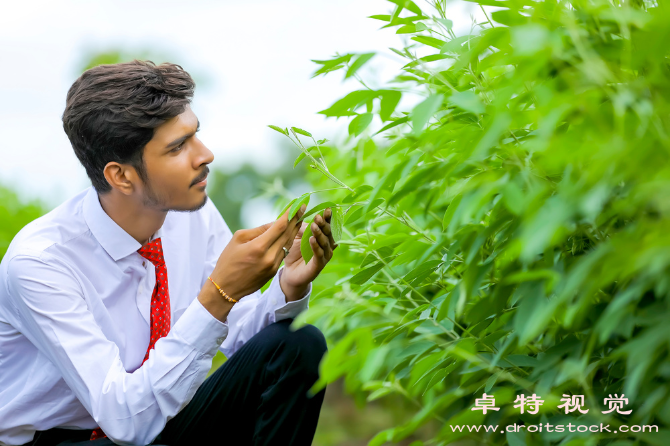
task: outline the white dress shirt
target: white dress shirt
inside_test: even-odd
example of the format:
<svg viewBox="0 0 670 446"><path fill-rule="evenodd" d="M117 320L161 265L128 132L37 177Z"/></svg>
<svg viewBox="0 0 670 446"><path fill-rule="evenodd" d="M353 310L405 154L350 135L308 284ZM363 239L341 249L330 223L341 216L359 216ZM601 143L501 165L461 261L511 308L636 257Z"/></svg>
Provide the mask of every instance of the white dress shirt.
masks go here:
<svg viewBox="0 0 670 446"><path fill-rule="evenodd" d="M196 298L224 247L233 236L211 200L197 212L169 212L161 229L153 238L161 237L167 270L172 317L169 335L157 341L149 359L142 365L150 337L150 301L155 282L154 266L135 252L142 246L104 213L94 188L89 188L22 229L12 242L0 265L0 444L19 445L30 441L36 431L53 428L90 429L100 426L109 438L120 444L148 444L161 432L167 422L185 406L205 379L218 348L228 357L269 323L296 316L307 308L311 290L300 300L288 303L279 285L280 270L265 293L257 292L245 297L235 304L225 324L214 318Z"/></svg>

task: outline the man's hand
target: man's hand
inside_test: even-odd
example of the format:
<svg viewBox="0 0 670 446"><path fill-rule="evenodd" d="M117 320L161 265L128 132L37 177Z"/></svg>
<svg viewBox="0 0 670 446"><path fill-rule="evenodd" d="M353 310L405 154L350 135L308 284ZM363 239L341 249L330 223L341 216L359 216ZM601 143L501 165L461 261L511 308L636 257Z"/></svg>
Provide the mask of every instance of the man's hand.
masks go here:
<svg viewBox="0 0 670 446"><path fill-rule="evenodd" d="M298 221L307 208L304 204L292 220L288 221L288 211L274 223L269 223L252 229L236 231L232 239L222 252L210 277L232 298L236 300L253 293L258 290L271 278L275 275L284 259L284 247L289 248L293 245L296 236L301 227ZM233 304L226 301L219 293L215 286L208 280L203 287L198 298L205 308L215 317L224 322Z"/></svg>
<svg viewBox="0 0 670 446"><path fill-rule="evenodd" d="M294 240L288 256L284 259L285 265L280 282L281 287L288 301L298 300L304 296L310 283L316 278L333 256L333 252L337 247L333 238L330 223L333 211L328 207L324 212L324 216L317 214L311 224L311 228L313 235L310 239L309 243L314 255L305 265L300 249L301 238L308 224L303 224Z"/></svg>

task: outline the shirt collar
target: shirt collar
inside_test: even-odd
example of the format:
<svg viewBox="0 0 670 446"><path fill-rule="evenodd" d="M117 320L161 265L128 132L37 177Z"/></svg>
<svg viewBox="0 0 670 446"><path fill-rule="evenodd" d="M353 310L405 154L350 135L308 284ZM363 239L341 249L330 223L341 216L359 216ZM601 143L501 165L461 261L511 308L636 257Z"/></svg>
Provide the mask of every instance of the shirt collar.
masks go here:
<svg viewBox="0 0 670 446"><path fill-rule="evenodd" d="M115 262L129 255L141 248L141 244L137 241L110 218L101 206L97 192L93 187L90 187L84 199L83 206L83 213L87 224L93 235L100 244Z"/></svg>
<svg viewBox="0 0 670 446"><path fill-rule="evenodd" d="M152 241L158 238L161 238L163 234L163 226L160 226L162 227L158 229L151 238L150 241Z"/></svg>

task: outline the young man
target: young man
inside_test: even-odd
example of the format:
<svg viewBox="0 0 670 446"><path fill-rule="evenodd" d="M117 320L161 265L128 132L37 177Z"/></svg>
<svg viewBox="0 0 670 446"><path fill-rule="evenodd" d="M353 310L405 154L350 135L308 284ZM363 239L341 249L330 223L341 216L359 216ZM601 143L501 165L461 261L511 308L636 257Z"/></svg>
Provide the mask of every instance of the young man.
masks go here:
<svg viewBox="0 0 670 446"><path fill-rule="evenodd" d="M307 308L312 282L331 258L335 246L330 229L331 210L316 218L310 243L315 256L305 265L299 250L304 206L290 222L287 213L274 223L232 234L205 192L209 164L214 157L196 135L200 123L189 106L195 86L192 79L179 65L134 61L129 63L99 66L85 72L69 89L63 121L65 131L93 186L25 227L14 239L0 265L0 443L9 445L104 444L150 444L309 445L313 437L324 393L307 394L318 375L318 364L327 347L322 334L310 324L296 331L288 330L292 318ZM218 348L230 359L210 377L205 379ZM273 277L270 287L261 295L260 288Z"/></svg>

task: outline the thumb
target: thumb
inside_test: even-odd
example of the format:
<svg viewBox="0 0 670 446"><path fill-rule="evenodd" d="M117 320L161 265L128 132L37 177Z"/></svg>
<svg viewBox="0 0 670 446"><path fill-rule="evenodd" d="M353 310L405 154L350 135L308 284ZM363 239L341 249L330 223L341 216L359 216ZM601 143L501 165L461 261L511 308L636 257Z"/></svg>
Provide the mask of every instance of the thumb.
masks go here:
<svg viewBox="0 0 670 446"><path fill-rule="evenodd" d="M307 223L303 221L299 230L295 238L297 239L301 239L307 227Z"/></svg>

